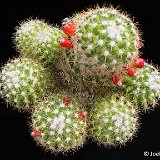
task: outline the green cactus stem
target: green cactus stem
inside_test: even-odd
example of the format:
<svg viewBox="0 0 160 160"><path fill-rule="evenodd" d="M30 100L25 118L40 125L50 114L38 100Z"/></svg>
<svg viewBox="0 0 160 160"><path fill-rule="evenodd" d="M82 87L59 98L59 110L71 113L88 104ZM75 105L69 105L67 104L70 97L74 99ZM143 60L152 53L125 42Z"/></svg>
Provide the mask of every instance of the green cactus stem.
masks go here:
<svg viewBox="0 0 160 160"><path fill-rule="evenodd" d="M22 22L19 27L16 28L16 32L14 36L14 41L16 46L20 53L21 54L26 56L33 57L37 58L46 62L52 62L56 61L57 58L59 58L59 54L60 54L62 49L57 40L58 40L58 38L62 37L63 33L59 29L48 24L41 20L35 19L29 19L29 20Z"/></svg>
<svg viewBox="0 0 160 160"><path fill-rule="evenodd" d="M47 96L46 100L39 103L34 112L32 118L32 123L34 124L31 124L32 130L32 135L38 144L43 147L47 150L49 150L52 152L61 152L61 153L69 151L73 151L77 149L83 145L86 135L86 117L85 119L86 112L83 112L82 110L75 100L61 95L56 95L48 97ZM39 132L39 134L38 135L35 133Z"/></svg>
<svg viewBox="0 0 160 160"><path fill-rule="evenodd" d="M71 40L73 41L73 49L70 49L70 54L66 54L70 62L71 66L76 72L84 77L88 77L86 79L93 81L104 81L113 76L113 74L119 73L123 72L123 67L130 63L133 58L139 56L139 50L138 44L140 40L140 35L136 26L128 16L119 12L118 10L110 8L99 8L97 9L88 11L88 12L81 13L72 18L72 20L76 26L76 32L74 36L71 36Z"/></svg>
<svg viewBox="0 0 160 160"><path fill-rule="evenodd" d="M124 77L124 80L120 88L124 95L130 99L137 107L145 111L148 110L154 109L155 105L156 107L157 102L160 97L160 74L158 70L153 65L146 63L145 62L145 66L143 68L139 69L137 69L137 73L135 76L131 77L128 76Z"/></svg>
<svg viewBox="0 0 160 160"><path fill-rule="evenodd" d="M93 109L91 112L90 125L91 135L95 141L106 146L112 146L125 145L130 139L131 141L134 135L135 135L138 128L138 120L137 113L134 106L128 101L123 97L120 96L116 94L111 95L113 96L109 96L94 104Z"/></svg>
<svg viewBox="0 0 160 160"><path fill-rule="evenodd" d="M44 68L37 62L30 59L22 58L18 58L12 60L3 66L2 69L0 76L0 89L1 87L0 93L3 98L9 103L20 110L30 110L37 101L38 99L43 97L53 86L54 86L52 81L51 83L51 77L48 73L48 71Z"/></svg>

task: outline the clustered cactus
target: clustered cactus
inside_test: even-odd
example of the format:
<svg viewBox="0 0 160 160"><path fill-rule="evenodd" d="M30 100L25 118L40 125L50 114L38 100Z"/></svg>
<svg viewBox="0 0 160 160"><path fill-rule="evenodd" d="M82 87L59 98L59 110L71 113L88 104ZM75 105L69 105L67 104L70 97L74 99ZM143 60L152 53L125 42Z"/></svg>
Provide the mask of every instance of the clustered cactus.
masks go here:
<svg viewBox="0 0 160 160"><path fill-rule="evenodd" d="M110 7L96 8L76 14L69 18L64 19L61 28L50 25L43 20L33 19L29 19L23 22L17 27L14 36L14 42L21 57L11 60L1 68L0 81L0 95L10 104L20 111L31 111L32 114L30 124L31 134L37 144L54 153L58 152L62 153L75 150L83 146L87 137L91 138L99 144L107 146L119 146L124 145L136 135L139 127L139 112L142 112L154 109L160 97L160 72L153 64L145 62L143 58L140 58L141 53L140 49L143 45L140 32L135 24L126 14L122 13L118 10Z"/></svg>

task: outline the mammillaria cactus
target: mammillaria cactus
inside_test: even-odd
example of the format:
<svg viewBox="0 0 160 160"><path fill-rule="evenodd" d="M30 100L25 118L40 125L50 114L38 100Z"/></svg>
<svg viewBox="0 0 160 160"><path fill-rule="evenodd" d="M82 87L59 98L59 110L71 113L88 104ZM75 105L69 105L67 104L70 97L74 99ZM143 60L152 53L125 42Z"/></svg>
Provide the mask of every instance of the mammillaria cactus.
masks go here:
<svg viewBox="0 0 160 160"><path fill-rule="evenodd" d="M16 28L17 31L14 36L14 41L17 47L17 48L20 52L23 55L31 57L35 57L41 60L45 60L47 62L54 62L59 54L61 53L61 49L57 40L57 39L63 35L63 32L58 29L59 28L53 27L43 21L41 21L37 19L35 20L31 19L21 23L19 27Z"/></svg>
<svg viewBox="0 0 160 160"><path fill-rule="evenodd" d="M43 66L39 63L30 59L24 58L18 58L12 60L5 65L2 69L2 71L0 76L1 80L0 83L1 90L0 92L2 96L6 99L6 101L12 104L17 108L20 110L30 110L37 102L37 100L42 99L45 94L51 90L55 83L51 81L51 76Z"/></svg>
<svg viewBox="0 0 160 160"><path fill-rule="evenodd" d="M137 69L137 73L135 76L131 77L125 77L123 84L119 87L122 89L123 94L124 94L131 99L130 100L138 107L140 107L143 109L141 110L146 110L153 109L157 103L157 101L160 97L160 74L157 69L153 66L149 64L146 63L144 68L140 69Z"/></svg>
<svg viewBox="0 0 160 160"><path fill-rule="evenodd" d="M18 109L27 109L32 108L31 133L37 143L46 149L52 152L61 152L74 151L83 145L87 136L106 146L119 146L124 145L136 135L139 127L139 112L147 111L155 106L160 96L160 74L158 69L140 57L141 54L140 49L143 45L140 32L138 28L126 14L122 13L116 9L104 7L100 8L98 7L75 15L71 18L64 18L61 28L55 27L37 19L29 19L16 28L16 32L14 35L14 40L16 47L20 53L20 58L15 59L3 66L0 77L1 96L8 102L17 106Z"/></svg>
<svg viewBox="0 0 160 160"><path fill-rule="evenodd" d="M117 10L109 8L99 8L94 10L90 10L79 15L78 14L70 20L65 20L63 24L67 23L64 27L72 22L75 26L76 31L72 30L74 34L69 34L73 43L72 49L70 50L70 54L68 54L68 58L71 62L71 67L74 69L86 79L90 81L95 81L96 79L100 79L99 81L106 85L105 82L109 83L108 80L114 74L124 74L123 67L129 65L132 59L139 55L139 48L141 48L142 43L138 29L131 20L128 16L121 13Z"/></svg>
<svg viewBox="0 0 160 160"><path fill-rule="evenodd" d="M72 99L70 99L64 96L58 95L57 96L53 96L49 97L44 101L43 101L38 104L38 108L34 111L32 118L33 123L32 130L32 134L36 141L44 147L45 149L57 152L65 152L71 150L75 150L79 147L83 145L85 139L86 133L86 119L85 115L86 113L80 109L77 103Z"/></svg>
<svg viewBox="0 0 160 160"><path fill-rule="evenodd" d="M91 132L93 139L105 145L111 145L115 146L119 144L123 145L130 139L134 136L138 128L138 119L137 114L135 108L129 101L125 100L125 98L118 95L112 95L111 97L109 96L103 99L99 102L95 103L93 108L91 118L90 117Z"/></svg>

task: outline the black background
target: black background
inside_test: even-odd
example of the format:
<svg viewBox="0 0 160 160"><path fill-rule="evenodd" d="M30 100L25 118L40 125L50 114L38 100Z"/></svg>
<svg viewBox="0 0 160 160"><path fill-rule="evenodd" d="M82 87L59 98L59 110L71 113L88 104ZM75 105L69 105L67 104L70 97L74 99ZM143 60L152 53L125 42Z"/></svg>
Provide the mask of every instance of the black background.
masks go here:
<svg viewBox="0 0 160 160"><path fill-rule="evenodd" d="M7 107L3 100L1 100L0 107L0 160L73 160L126 160L131 159L135 160L152 159L160 159L160 157L144 157L144 151L160 152L160 107L157 107L154 112L152 112L141 115L141 124L138 135L129 143L124 147L107 149L103 147L98 147L95 143L89 142L81 149L74 153L67 156L58 155L56 156L49 152L45 153L43 149L37 146L33 141L28 130L28 123L30 115L26 113L19 113ZM158 3L154 0L150 1L144 0L90 0L53 0L49 2L45 1L42 3L38 1L36 2L22 1L18 3L14 1L5 1L5 4L1 4L0 15L0 63L3 64L10 58L12 58L18 55L11 40L12 35L15 31L15 29L19 22L29 17L46 19L48 21L52 24L56 24L60 25L63 19L74 13L97 4L103 5L104 3L111 4L115 7L120 6L121 9L131 14L140 25L140 28L143 32L144 46L141 51L145 53L141 56L151 62L160 65L160 11Z"/></svg>

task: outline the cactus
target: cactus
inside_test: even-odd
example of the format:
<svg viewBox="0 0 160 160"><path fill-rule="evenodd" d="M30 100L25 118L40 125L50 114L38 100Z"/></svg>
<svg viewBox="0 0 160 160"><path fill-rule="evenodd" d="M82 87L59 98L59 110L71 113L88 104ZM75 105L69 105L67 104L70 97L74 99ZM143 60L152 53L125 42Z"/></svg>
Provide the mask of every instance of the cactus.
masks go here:
<svg viewBox="0 0 160 160"><path fill-rule="evenodd" d="M86 133L86 121L85 114L75 100L59 94L60 95L56 95L48 97L43 101L39 103L34 112L32 118L32 136L36 139L37 143L44 147L46 150L50 150L52 152L65 152L78 149L79 147L83 145L85 139Z"/></svg>
<svg viewBox="0 0 160 160"><path fill-rule="evenodd" d="M99 143L100 144L102 144L106 146L110 146L125 145L128 141L132 139L134 135L135 135L138 128L138 119L137 112L132 104L123 97L116 94L111 95L113 96L108 96L100 101L95 103L92 111L91 112L90 124L90 128L93 139Z"/></svg>
<svg viewBox="0 0 160 160"><path fill-rule="evenodd" d="M44 22L44 21L36 19L37 20L30 19L26 21L21 23L19 27L16 28L16 32L14 36L14 41L18 50L20 51L20 53L26 56L33 57L44 61L45 62L54 62L58 57L60 53L61 55L61 48L57 40L57 39L63 35L63 34L58 28L54 27L51 26Z"/></svg>
<svg viewBox="0 0 160 160"><path fill-rule="evenodd" d="M124 78L124 81L120 87L120 88L125 96L130 98L129 99L138 107L142 107L140 108L145 111L148 110L152 109L156 106L157 102L160 97L160 74L158 70L153 66L151 64L145 63L145 64L144 68L140 69L137 69L137 73L135 76L131 77L128 76Z"/></svg>
<svg viewBox="0 0 160 160"><path fill-rule="evenodd" d="M146 63L144 59L140 58L141 53L139 50L143 45L140 32L135 23L125 14L115 9L106 7L98 8L75 14L72 18L65 18L60 29L56 27L49 25L43 21L36 19L31 19L21 23L14 36L14 40L16 47L20 53L20 58L12 60L2 67L2 71L0 75L0 80L1 94L4 99L11 104L15 105L19 110L28 110L32 108L31 134L36 142L46 150L56 153L62 153L75 150L83 146L86 136L92 137L92 139L106 146L119 146L124 145L135 136L139 127L139 119L138 112L146 111L155 107L160 96L160 74L158 69L151 64ZM88 114L84 111L84 107ZM64 93L69 96L64 96Z"/></svg>
<svg viewBox="0 0 160 160"><path fill-rule="evenodd" d="M108 8L100 8L88 11L77 15L71 19L74 23L76 27L76 31L74 36L70 36L73 43L73 49L70 49L70 54L67 54L69 60L72 68L77 72L87 79L93 81L98 79L106 81L112 77L113 75L118 73L121 74L123 73L123 67L128 65L132 59L139 56L139 48L138 43L140 43L140 34L138 31L138 29L128 16L123 14L118 11L114 9Z"/></svg>
<svg viewBox="0 0 160 160"><path fill-rule="evenodd" d="M12 60L3 66L2 71L0 75L0 84L1 90L0 92L2 97L6 99L6 101L14 106L20 110L30 110L37 101L37 100L42 98L48 91L50 89L54 86L53 85L51 81L51 77L44 67L40 64L30 59L22 58L18 58Z"/></svg>

